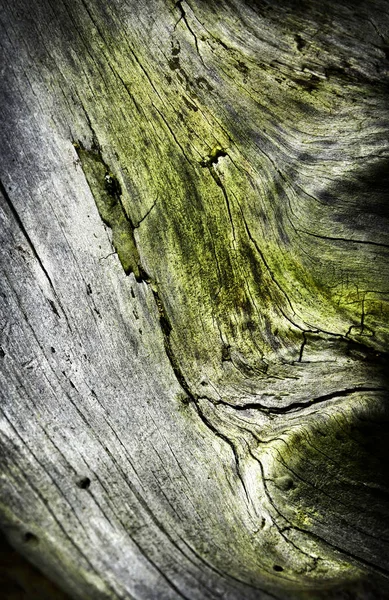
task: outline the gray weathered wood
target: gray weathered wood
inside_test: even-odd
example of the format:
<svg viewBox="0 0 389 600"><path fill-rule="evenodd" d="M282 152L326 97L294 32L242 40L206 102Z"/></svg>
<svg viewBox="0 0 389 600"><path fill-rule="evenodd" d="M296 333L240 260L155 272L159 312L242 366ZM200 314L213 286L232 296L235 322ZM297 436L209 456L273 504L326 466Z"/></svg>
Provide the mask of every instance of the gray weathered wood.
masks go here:
<svg viewBox="0 0 389 600"><path fill-rule="evenodd" d="M87 599L319 599L388 597L389 552L387 355L388 345L388 145L389 9L386 1L257 1L79 0L2 2L1 25L1 284L0 325L1 462L0 525L13 545L74 598Z"/></svg>

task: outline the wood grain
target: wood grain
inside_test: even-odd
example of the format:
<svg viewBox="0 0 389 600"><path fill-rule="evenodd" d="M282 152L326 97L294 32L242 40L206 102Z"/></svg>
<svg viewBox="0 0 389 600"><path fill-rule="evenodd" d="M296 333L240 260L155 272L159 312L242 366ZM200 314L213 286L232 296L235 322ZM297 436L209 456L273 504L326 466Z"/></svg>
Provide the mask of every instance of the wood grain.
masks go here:
<svg viewBox="0 0 389 600"><path fill-rule="evenodd" d="M389 10L386 2L247 1L71 0L3 3L0 15L2 140L0 166L1 234L1 458L0 525L12 544L75 599L279 599L288 600L354 598L361 600L388 597L388 321L388 47Z"/></svg>

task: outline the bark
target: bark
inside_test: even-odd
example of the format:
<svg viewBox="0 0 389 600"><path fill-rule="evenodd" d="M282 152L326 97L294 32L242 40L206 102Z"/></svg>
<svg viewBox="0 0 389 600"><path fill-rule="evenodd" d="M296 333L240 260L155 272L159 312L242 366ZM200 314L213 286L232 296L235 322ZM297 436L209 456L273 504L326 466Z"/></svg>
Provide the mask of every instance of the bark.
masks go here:
<svg viewBox="0 0 389 600"><path fill-rule="evenodd" d="M0 15L2 65L1 220L1 380L0 525L11 544L74 599L168 599L291 600L389 598L388 407L388 156L389 10L385 0L355 1L144 0L4 1Z"/></svg>

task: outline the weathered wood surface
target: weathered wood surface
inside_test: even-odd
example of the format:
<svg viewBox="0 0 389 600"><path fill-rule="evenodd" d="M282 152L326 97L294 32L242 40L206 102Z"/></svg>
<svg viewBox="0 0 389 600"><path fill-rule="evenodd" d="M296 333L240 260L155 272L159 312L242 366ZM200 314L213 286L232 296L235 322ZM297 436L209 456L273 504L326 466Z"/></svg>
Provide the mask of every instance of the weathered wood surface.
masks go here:
<svg viewBox="0 0 389 600"><path fill-rule="evenodd" d="M75 599L257 599L388 598L389 551L387 362L388 334L388 147L389 7L386 1L314 2L183 1L3 0L0 16L2 81L1 204L1 460L0 523L11 543Z"/></svg>
<svg viewBox="0 0 389 600"><path fill-rule="evenodd" d="M2 600L69 600L69 597L62 592L40 572L7 543L4 537L0 537L0 587Z"/></svg>

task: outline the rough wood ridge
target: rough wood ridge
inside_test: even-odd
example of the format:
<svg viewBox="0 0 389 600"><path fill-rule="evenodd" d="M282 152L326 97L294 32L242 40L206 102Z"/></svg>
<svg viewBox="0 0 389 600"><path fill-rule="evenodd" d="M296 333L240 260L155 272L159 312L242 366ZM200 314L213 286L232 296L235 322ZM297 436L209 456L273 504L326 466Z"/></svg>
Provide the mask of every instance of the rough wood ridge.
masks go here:
<svg viewBox="0 0 389 600"><path fill-rule="evenodd" d="M388 166L389 4L383 0L277 0L110 0L3 0L0 14L1 82L0 234L1 238L0 367L0 527L14 546L75 599L300 600L389 598L388 273Z"/></svg>

